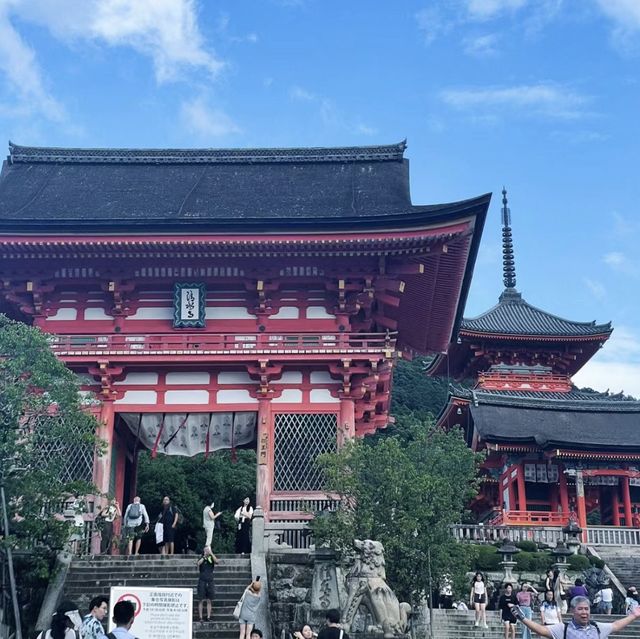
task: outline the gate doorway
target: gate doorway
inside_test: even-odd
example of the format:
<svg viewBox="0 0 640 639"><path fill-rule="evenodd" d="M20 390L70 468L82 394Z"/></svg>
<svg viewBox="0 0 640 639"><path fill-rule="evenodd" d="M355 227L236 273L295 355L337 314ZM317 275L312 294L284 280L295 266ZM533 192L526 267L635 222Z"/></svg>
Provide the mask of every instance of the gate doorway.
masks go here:
<svg viewBox="0 0 640 639"><path fill-rule="evenodd" d="M123 514L135 495L139 495L145 505L151 521L149 533L144 536L141 549L143 553L157 553L153 530L164 496L168 496L180 512L180 519L176 536L176 552L193 552L202 550L204 535L202 520L202 512L205 506L215 501L214 511L223 513L219 520L219 534L214 539L214 552L233 551L234 525L233 513L245 497L249 497L255 506L257 412L249 411L234 412L170 413L121 413L116 416L111 469L111 490L121 505Z"/></svg>

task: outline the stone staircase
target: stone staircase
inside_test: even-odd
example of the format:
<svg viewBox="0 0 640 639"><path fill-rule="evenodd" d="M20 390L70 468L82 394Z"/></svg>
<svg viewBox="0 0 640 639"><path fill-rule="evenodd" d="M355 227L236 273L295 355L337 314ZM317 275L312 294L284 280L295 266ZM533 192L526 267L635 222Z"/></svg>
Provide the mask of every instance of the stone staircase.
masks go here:
<svg viewBox="0 0 640 639"><path fill-rule="evenodd" d="M500 613L495 611L487 611L487 617L488 629L474 627L474 611L442 610L433 610L433 639L504 639L504 627L500 619ZM619 632L609 635L610 639L640 639L640 621L636 621ZM597 622L610 623L622 617L614 615L609 616L599 615L593 615L592 619ZM523 632L519 626L516 636L521 637ZM539 616L534 612L534 620L539 622ZM569 616L565 614L565 621L569 621Z"/></svg>
<svg viewBox="0 0 640 639"><path fill-rule="evenodd" d="M176 555L164 557L157 555L143 555L135 557L97 557L73 560L64 588L64 597L78 603L82 611L86 610L91 597L102 594L109 595L110 586L179 587L191 587L194 591L194 639L237 639L239 625L232 615L233 608L252 578L250 558L233 555L219 555L214 577L215 589L211 622L198 623L196 588L198 579L197 556Z"/></svg>
<svg viewBox="0 0 640 639"><path fill-rule="evenodd" d="M634 585L640 588L640 547L636 546L596 546L597 552L625 588Z"/></svg>

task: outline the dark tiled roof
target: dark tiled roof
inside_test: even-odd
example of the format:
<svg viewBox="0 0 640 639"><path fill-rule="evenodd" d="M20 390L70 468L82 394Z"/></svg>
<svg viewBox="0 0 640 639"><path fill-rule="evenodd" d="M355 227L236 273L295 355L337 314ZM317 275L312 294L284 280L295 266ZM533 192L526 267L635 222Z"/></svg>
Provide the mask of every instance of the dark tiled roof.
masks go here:
<svg viewBox="0 0 640 639"><path fill-rule="evenodd" d="M508 335L527 337L532 336L551 337L586 336L608 334L612 332L611 323L599 324L592 322L575 322L551 314L527 303L518 292L513 289L505 289L500 298L499 303L488 311L474 318L464 318L461 323L460 330L476 333Z"/></svg>
<svg viewBox="0 0 640 639"><path fill-rule="evenodd" d="M417 221L431 223L475 215L482 216L488 207L489 196L452 204L413 206L410 199L408 162L404 157L405 142L388 146L315 149L225 149L149 150L32 148L13 145L0 175L0 226L13 229L83 227L130 228L139 225L148 228L190 227L279 228L293 224L318 228L353 228L353 223L378 229L390 224L397 228Z"/></svg>
<svg viewBox="0 0 640 639"><path fill-rule="evenodd" d="M543 448L567 445L581 449L597 450L626 449L640 449L640 402L634 402L635 406L626 406L621 409L622 402L609 402L607 406L588 405L592 402L551 401L541 402L537 407L531 399L526 406L521 401L513 405L506 402L489 403L479 398L478 404L471 403L470 408L476 430L483 440L491 442L534 443Z"/></svg>

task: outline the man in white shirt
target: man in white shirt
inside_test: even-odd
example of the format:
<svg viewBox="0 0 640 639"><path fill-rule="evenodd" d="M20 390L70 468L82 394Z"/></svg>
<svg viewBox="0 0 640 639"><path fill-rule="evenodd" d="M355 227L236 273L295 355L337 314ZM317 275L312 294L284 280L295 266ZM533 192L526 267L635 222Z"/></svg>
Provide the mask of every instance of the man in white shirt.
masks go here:
<svg viewBox="0 0 640 639"><path fill-rule="evenodd" d="M128 555L134 554L138 555L143 534L147 533L149 529L149 517L145 506L142 504L139 496L135 496L132 504L128 505L123 518L124 530L124 535L128 542Z"/></svg>
<svg viewBox="0 0 640 639"><path fill-rule="evenodd" d="M612 623L600 623L592 622L590 618L590 603L588 597L576 596L571 600L570 607L573 617L568 623L562 623L546 626L540 624L524 617L524 613L516 605L511 609L515 617L530 629L542 637L550 639L606 639L611 633L619 631L640 617L640 606L629 615Z"/></svg>

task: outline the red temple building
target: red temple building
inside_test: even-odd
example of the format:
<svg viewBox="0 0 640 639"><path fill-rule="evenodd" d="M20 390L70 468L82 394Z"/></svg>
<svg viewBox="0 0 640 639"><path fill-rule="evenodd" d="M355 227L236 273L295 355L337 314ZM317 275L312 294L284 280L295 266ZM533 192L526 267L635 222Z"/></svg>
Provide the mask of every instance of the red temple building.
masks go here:
<svg viewBox="0 0 640 639"><path fill-rule="evenodd" d="M616 526L632 526L633 511L640 506L640 402L622 396L581 391L574 387L571 378L604 344L612 332L610 324L583 323L563 319L530 305L517 290L510 216L506 195L503 190L503 261L504 289L496 306L477 317L462 320L456 340L445 355L440 355L432 363L428 372L433 375L446 375L458 380L473 380L473 388L452 387L448 401L437 420L442 426L461 426L472 449L485 451L480 492L472 507L479 521L494 524L564 526L574 514L583 529L589 523Z"/></svg>
<svg viewBox="0 0 640 639"><path fill-rule="evenodd" d="M0 311L51 334L54 353L82 378L85 391L92 391L108 452L99 458L71 451L69 464L76 476L94 479L100 491L127 502L135 489L138 452L148 448L155 454L206 455L220 449L251 445L257 449L257 502L271 521L300 520L330 504L314 461L319 454L336 449L346 440L387 426L392 369L399 354L443 353L459 328L490 196L441 205L412 205L404 143L378 147L233 150L147 150L31 148L12 145L0 177ZM598 335L586 343L597 348Z"/></svg>

